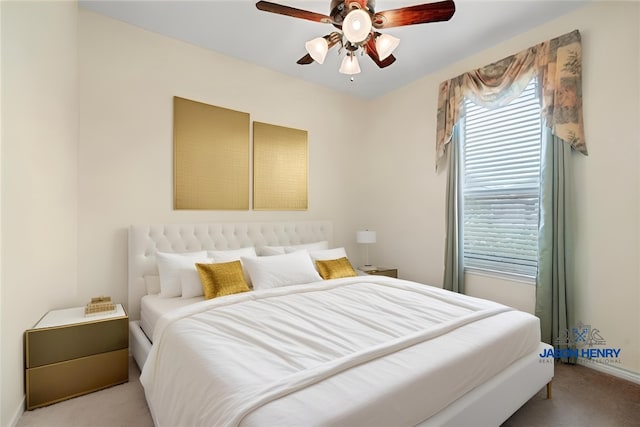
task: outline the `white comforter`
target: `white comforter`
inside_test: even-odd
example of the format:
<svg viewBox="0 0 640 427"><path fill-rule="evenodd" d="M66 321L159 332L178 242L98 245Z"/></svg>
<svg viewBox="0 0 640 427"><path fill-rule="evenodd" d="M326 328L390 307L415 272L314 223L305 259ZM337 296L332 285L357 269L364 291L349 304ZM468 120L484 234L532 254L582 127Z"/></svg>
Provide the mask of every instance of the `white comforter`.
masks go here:
<svg viewBox="0 0 640 427"><path fill-rule="evenodd" d="M414 425L430 417L522 356L535 350L539 341L538 318L495 303L452 293L424 285L383 277L366 276L239 294L194 304L163 316L157 324L153 339L154 345L140 377L157 427L190 426L295 426L304 425L385 426Z"/></svg>

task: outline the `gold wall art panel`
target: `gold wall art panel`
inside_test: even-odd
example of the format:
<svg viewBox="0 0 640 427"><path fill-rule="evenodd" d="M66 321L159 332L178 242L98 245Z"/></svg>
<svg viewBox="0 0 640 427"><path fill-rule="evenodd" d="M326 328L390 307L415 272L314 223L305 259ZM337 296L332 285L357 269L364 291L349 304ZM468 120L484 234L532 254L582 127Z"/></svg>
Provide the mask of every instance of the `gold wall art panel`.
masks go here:
<svg viewBox="0 0 640 427"><path fill-rule="evenodd" d="M289 128L258 122L253 122L254 157L254 179L253 206L255 210L308 210L308 136L307 131Z"/></svg>
<svg viewBox="0 0 640 427"><path fill-rule="evenodd" d="M249 114L176 97L174 97L174 209L211 210L249 210L249 177L250 123Z"/></svg>

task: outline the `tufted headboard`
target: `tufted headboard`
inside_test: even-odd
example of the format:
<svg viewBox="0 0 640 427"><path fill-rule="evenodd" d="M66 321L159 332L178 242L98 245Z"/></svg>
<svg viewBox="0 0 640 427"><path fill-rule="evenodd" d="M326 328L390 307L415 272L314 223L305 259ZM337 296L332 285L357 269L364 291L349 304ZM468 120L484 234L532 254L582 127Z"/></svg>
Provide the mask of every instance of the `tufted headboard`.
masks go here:
<svg viewBox="0 0 640 427"><path fill-rule="evenodd" d="M131 320L138 320L140 316L140 300L146 293L145 276L158 276L158 271L154 256L157 251L168 252L184 252L202 250L219 250L236 249L249 246L280 245L292 245L327 240L331 246L333 242L333 227L331 221L307 221L303 222L263 222L153 225L132 225L129 230L128 247L128 315Z"/></svg>

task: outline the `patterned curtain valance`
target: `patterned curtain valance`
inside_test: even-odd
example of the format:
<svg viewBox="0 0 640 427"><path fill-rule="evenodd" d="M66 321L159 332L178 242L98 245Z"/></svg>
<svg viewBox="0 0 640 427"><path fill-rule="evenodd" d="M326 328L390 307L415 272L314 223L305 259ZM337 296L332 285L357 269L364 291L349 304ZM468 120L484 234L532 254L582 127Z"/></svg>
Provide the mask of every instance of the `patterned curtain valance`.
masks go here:
<svg viewBox="0 0 640 427"><path fill-rule="evenodd" d="M542 117L552 133L578 151L587 154L584 133L582 109L582 64L581 38L579 31L575 31L539 44L521 52L479 69L468 72L441 83L439 89L436 149L436 170L444 157L446 146L452 137L454 127L463 116L464 112L463 106L465 97L472 99L476 104L489 108L495 108L506 105L514 99L518 97L533 77L537 76L540 81L542 105Z"/></svg>

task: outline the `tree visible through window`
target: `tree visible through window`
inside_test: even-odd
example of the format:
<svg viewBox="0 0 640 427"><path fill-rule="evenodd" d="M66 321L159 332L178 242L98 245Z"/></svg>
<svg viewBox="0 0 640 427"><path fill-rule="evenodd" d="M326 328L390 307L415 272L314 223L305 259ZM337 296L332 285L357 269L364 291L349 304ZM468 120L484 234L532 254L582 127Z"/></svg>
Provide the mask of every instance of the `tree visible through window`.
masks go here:
<svg viewBox="0 0 640 427"><path fill-rule="evenodd" d="M461 141L461 177L463 201L463 218L462 233L464 245L464 266L466 270L473 269L486 270L535 278L537 270L539 193L540 187L541 127L540 105L535 77L520 96L507 106L491 110L478 106L468 99L465 103L466 112Z"/></svg>

